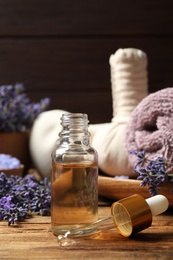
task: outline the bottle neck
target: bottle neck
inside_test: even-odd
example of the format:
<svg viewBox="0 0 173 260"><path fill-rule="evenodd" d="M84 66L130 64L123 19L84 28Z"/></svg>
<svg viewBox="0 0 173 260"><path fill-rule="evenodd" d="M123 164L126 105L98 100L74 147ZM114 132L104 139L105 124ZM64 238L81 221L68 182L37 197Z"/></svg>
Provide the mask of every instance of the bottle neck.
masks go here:
<svg viewBox="0 0 173 260"><path fill-rule="evenodd" d="M88 131L88 123L89 123L87 114L77 113L71 113L67 114L63 114L61 118L62 131L59 134L60 140L61 142L65 141L69 143L72 143L80 145L80 144L89 145L89 140L90 134Z"/></svg>

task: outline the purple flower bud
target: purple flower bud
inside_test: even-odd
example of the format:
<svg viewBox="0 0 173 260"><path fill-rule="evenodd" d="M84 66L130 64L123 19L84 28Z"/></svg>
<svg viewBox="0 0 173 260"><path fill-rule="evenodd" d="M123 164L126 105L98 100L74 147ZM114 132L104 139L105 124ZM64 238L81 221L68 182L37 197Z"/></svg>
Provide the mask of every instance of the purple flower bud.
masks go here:
<svg viewBox="0 0 173 260"><path fill-rule="evenodd" d="M157 157L159 158L153 159L148 159L147 157L147 153L145 152L136 152L134 151L130 154L133 154L137 156L137 160L134 166L134 173L138 174L137 180L141 180L141 186L145 186L148 185L149 191L151 195L155 195L157 194L159 189L157 188L162 184L168 184L173 185L173 163L171 162L166 162L164 158L160 156Z"/></svg>
<svg viewBox="0 0 173 260"><path fill-rule="evenodd" d="M0 111L1 109L0 118L0 131L3 132L10 132L15 131L22 132L31 127L36 117L42 112L46 110L50 102L49 98L42 99L39 103L32 103L25 93L24 94L25 89L23 85L24 84L17 84L13 86L12 85L2 86L0 88Z"/></svg>
<svg viewBox="0 0 173 260"><path fill-rule="evenodd" d="M24 177L24 178L16 176L10 176L8 179L4 173L0 173L0 219L8 220L8 225L11 225L15 223L23 220L32 213L37 212L44 212L44 214L50 214L51 193L50 184L46 179L38 182L34 176L30 175Z"/></svg>

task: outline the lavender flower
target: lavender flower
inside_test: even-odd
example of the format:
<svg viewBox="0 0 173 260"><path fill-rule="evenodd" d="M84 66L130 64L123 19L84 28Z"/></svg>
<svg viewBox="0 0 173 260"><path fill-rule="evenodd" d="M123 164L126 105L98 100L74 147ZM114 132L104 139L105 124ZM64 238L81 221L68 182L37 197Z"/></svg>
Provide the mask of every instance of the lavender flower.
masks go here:
<svg viewBox="0 0 173 260"><path fill-rule="evenodd" d="M22 221L33 214L50 215L51 193L51 187L50 182L46 178L38 182L33 175L28 175L24 177L12 176L11 175L8 179L2 171L0 174L0 220L7 220L9 225L13 224L16 222Z"/></svg>
<svg viewBox="0 0 173 260"><path fill-rule="evenodd" d="M11 132L15 131L22 132L31 127L35 119L41 112L45 111L48 106L50 102L50 98L45 98L40 101L40 103L32 103L25 93L24 94L25 89L23 85L24 84L17 84L13 86L12 85L2 86L0 88L0 112L1 110L0 117L0 132Z"/></svg>
<svg viewBox="0 0 173 260"><path fill-rule="evenodd" d="M155 159L151 160L147 158L145 151L139 152L132 151L131 154L133 154L137 156L137 160L135 164L134 165L134 173L138 174L139 175L137 179L142 181L140 186L144 186L148 185L149 191L152 196L159 194L160 186L163 185L167 184L172 186L173 184L173 174L172 170L173 164L172 162L168 162L162 157L158 157ZM172 194L173 192L173 187L171 190Z"/></svg>

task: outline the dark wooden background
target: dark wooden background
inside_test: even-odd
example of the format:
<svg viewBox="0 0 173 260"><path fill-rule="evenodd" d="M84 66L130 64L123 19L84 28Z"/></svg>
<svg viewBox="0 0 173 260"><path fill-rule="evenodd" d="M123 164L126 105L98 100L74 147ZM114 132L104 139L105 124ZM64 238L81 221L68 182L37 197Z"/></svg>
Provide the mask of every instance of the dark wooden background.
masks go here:
<svg viewBox="0 0 173 260"><path fill-rule="evenodd" d="M18 82L24 83L27 92L29 96L33 101L37 101L46 96L51 97L51 104L50 109L64 109L73 112L81 112L88 113L91 124L109 121L112 116L112 101L111 92L109 58L117 49L132 47L138 48L146 52L148 56L149 62L148 70L149 74L149 91L153 92L159 89L172 86L173 84L173 0L167 0L85 0L11 0L0 0L0 85L7 84L14 84Z"/></svg>

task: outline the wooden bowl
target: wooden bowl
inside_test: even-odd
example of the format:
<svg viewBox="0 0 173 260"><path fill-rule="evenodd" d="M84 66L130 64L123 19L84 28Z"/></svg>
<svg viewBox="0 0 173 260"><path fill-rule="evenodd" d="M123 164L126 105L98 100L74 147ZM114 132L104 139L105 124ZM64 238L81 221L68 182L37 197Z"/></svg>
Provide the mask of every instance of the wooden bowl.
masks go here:
<svg viewBox="0 0 173 260"><path fill-rule="evenodd" d="M21 177L23 176L24 165L20 165L20 167L11 169L0 169L0 172L4 172L8 178L9 177L12 175L13 175Z"/></svg>
<svg viewBox="0 0 173 260"><path fill-rule="evenodd" d="M112 177L107 177L99 176L98 181L98 183L99 195L116 201L132 195L134 194L138 194L144 197L145 199L151 197L147 186L144 187L140 186L141 181L137 180L127 179L116 179ZM173 208L173 195L170 191L172 186L163 186L165 187L161 187L161 192L159 193L165 196L166 196L169 201L169 206Z"/></svg>

